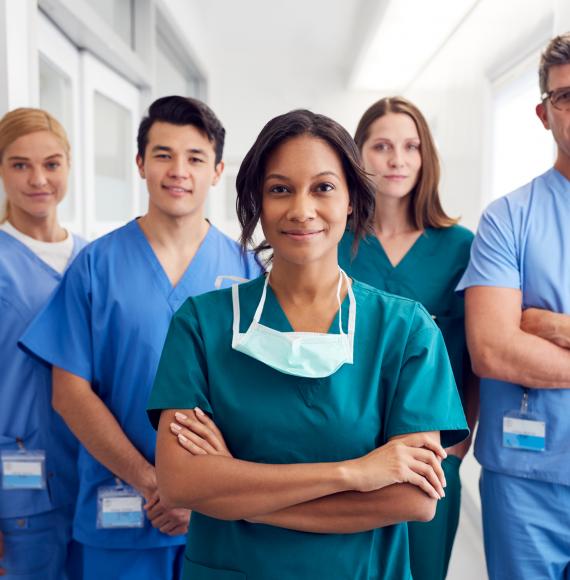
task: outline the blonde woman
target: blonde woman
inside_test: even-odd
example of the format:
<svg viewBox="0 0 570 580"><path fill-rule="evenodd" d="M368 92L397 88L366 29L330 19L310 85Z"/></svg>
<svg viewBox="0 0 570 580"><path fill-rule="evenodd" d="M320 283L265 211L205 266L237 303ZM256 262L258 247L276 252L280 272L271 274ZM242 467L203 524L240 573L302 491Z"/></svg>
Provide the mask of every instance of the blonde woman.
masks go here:
<svg viewBox="0 0 570 580"><path fill-rule="evenodd" d="M55 580L80 578L79 553L71 538L71 526L76 489L75 465L77 446L74 438L51 407L51 382L50 369L18 348L17 343L28 324L42 307L61 280L63 272L86 242L64 230L58 221L57 208L66 194L70 163L70 146L63 126L47 112L39 109L19 108L6 114L0 121L0 176L5 194L0 231L0 431L0 454L2 478L0 489L0 574L6 578Z"/></svg>

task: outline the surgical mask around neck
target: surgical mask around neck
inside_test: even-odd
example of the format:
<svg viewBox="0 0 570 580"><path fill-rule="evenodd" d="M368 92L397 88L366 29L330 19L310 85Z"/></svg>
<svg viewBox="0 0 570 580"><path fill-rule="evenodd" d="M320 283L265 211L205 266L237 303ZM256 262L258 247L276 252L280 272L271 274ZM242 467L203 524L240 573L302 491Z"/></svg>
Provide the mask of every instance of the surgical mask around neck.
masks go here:
<svg viewBox="0 0 570 580"><path fill-rule="evenodd" d="M260 301L251 324L245 333L240 333L239 285L232 286L233 318L233 327L232 348L254 358L283 373L306 378L322 378L334 374L343 364L353 364L354 334L355 330L356 304L354 294L346 273L339 268L339 282L337 288L337 300L339 307L339 334L308 332L281 332L261 324L260 320L265 302L269 275L265 281ZM347 281L349 300L349 309L348 332L344 333L342 326L342 313L340 294L343 276Z"/></svg>

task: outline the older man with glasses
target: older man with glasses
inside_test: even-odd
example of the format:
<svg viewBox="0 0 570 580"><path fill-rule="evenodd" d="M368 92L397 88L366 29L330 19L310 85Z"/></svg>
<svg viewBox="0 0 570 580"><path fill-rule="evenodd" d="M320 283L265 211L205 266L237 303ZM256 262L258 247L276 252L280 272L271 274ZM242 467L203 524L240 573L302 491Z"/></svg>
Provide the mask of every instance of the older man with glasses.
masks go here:
<svg viewBox="0 0 570 580"><path fill-rule="evenodd" d="M552 39L541 58L539 73L541 96L536 112L544 127L551 131L557 146L555 166L517 190L493 202L483 214L472 250L470 264L456 290L465 291L468 344L475 372L482 377L480 424L474 452L483 469L480 482L487 567L491 579L569 579L570 573L570 32Z"/></svg>

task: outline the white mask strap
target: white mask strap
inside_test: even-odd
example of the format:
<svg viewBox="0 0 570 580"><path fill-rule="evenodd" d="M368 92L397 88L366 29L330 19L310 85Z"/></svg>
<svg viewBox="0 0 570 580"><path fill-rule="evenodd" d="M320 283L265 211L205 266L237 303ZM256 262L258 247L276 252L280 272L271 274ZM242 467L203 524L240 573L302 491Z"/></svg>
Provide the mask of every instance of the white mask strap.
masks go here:
<svg viewBox="0 0 570 580"><path fill-rule="evenodd" d="M232 294L233 316L233 342L236 341L239 334L240 320L239 292L238 284L234 284L232 287Z"/></svg>
<svg viewBox="0 0 570 580"><path fill-rule="evenodd" d="M267 286L268 286L269 278L270 274L268 273L265 280L263 289L260 301L254 315L253 322L259 323L263 309L266 298Z"/></svg>

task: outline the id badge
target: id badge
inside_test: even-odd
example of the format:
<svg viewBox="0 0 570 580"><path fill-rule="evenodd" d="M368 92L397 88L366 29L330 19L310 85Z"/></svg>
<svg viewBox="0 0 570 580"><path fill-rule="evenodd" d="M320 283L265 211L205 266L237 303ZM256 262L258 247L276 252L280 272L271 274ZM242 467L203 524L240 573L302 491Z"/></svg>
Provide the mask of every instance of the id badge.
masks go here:
<svg viewBox="0 0 570 580"><path fill-rule="evenodd" d="M527 413L512 412L506 414L503 418L503 446L509 448L540 452L545 451L546 445L546 422L537 417L531 415Z"/></svg>
<svg viewBox="0 0 570 580"><path fill-rule="evenodd" d="M144 526L143 498L133 487L125 485L116 486L102 487L98 488L97 529L113 529L140 528Z"/></svg>
<svg viewBox="0 0 570 580"><path fill-rule="evenodd" d="M46 486L45 451L39 450L32 450L21 449L17 450L3 450L0 454L0 458L2 470L2 490L44 490Z"/></svg>

